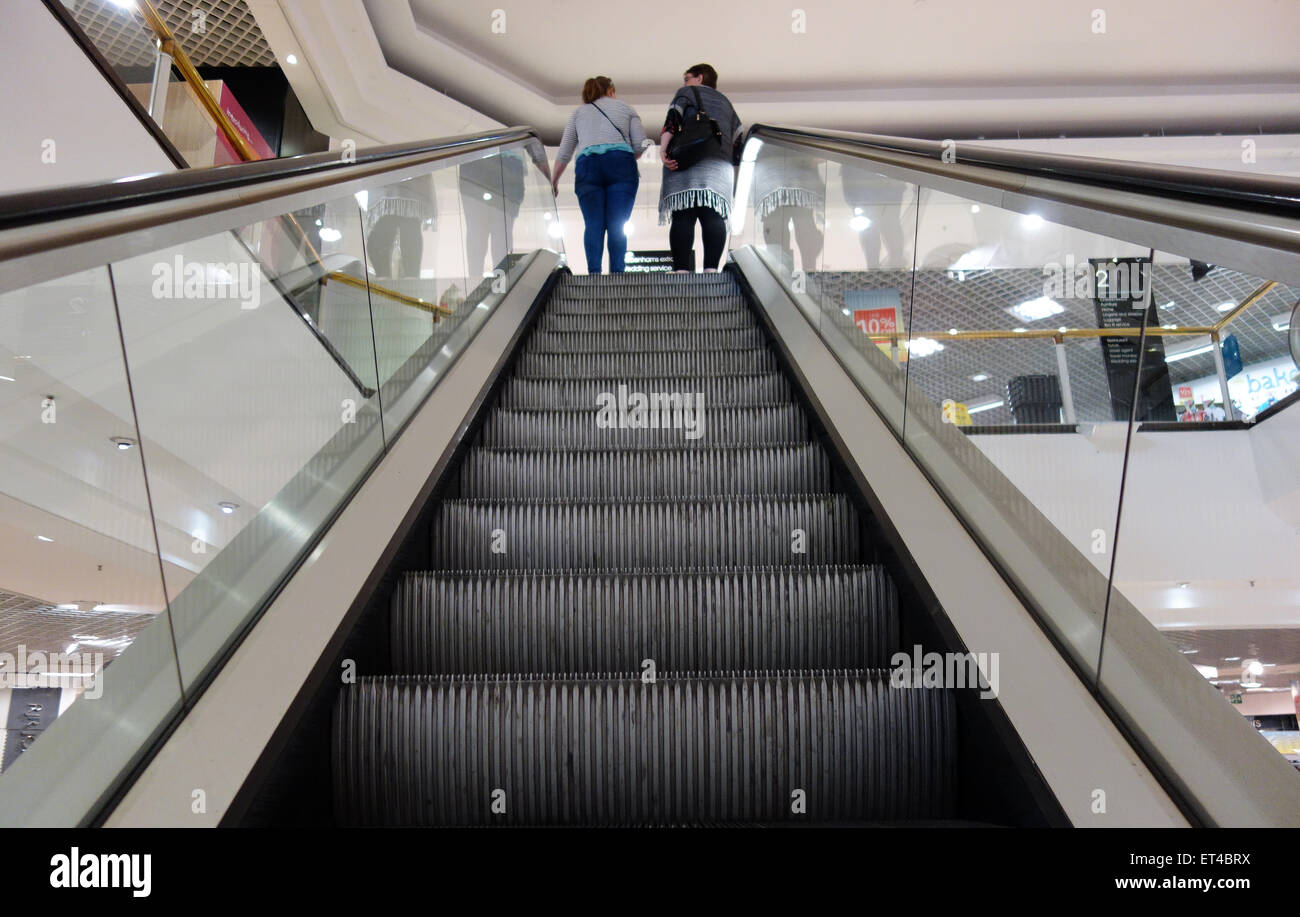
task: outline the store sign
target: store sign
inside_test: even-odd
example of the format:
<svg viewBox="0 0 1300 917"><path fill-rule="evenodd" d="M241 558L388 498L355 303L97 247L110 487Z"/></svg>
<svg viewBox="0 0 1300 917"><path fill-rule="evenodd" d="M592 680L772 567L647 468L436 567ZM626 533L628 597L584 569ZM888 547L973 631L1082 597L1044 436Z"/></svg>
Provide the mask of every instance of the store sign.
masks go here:
<svg viewBox="0 0 1300 917"><path fill-rule="evenodd" d="M1134 415L1138 421L1177 419L1162 338L1126 335L1100 338L1109 383L1113 420L1129 421L1136 384L1138 403ZM1149 258L1089 259L1095 281L1094 302L1099 329L1137 329L1143 327L1146 296L1145 282L1149 273ZM1159 324L1153 297L1146 313L1146 325L1153 328ZM1140 346L1145 339L1145 354Z"/></svg>
<svg viewBox="0 0 1300 917"><path fill-rule="evenodd" d="M636 251L627 251L625 258L625 270L630 273L643 272L671 272L673 268L672 254L670 250L640 250Z"/></svg>
<svg viewBox="0 0 1300 917"><path fill-rule="evenodd" d="M1247 415L1254 415L1269 405L1286 397L1300 388L1300 371L1288 355L1270 360L1246 365L1229 380L1229 393L1233 402L1239 405ZM1183 389L1190 388L1192 392L1191 402L1216 403L1222 400L1220 384L1216 374L1183 383L1179 387L1179 401L1187 401L1182 396Z"/></svg>
<svg viewBox="0 0 1300 917"><path fill-rule="evenodd" d="M58 716L62 689L57 687L10 688L8 715L6 719L3 757L0 761L0 771L7 769L39 736Z"/></svg>
<svg viewBox="0 0 1300 917"><path fill-rule="evenodd" d="M1192 403L1194 400L1192 386L1183 385L1178 387L1178 398L1179 402L1185 404Z"/></svg>
<svg viewBox="0 0 1300 917"><path fill-rule="evenodd" d="M870 337L886 356L893 358L896 352L898 362L905 362L907 358L907 349L903 341L894 337L905 333L901 316L901 297L896 289L845 291L845 303L852 311L854 325Z"/></svg>
<svg viewBox="0 0 1300 917"><path fill-rule="evenodd" d="M237 130L260 159L268 159L275 158L275 153L254 126L251 119L235 98L229 86L222 81L218 101L220 108ZM233 146L219 130L217 136L218 148L215 159L214 165L239 163L243 161Z"/></svg>

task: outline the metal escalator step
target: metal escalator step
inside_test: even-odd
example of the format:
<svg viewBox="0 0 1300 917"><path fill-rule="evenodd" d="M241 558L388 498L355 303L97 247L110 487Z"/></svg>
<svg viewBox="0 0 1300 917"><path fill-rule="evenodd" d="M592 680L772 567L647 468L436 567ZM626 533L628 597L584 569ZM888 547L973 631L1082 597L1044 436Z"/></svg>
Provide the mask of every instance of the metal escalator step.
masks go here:
<svg viewBox="0 0 1300 917"><path fill-rule="evenodd" d="M723 406L729 404L787 404L793 402L793 389L784 374L770 373L718 376L623 379L546 379L511 377L503 386L498 406L508 409L594 408L598 406L597 397L605 393L618 394L620 384L630 392L655 393L704 393L706 406Z"/></svg>
<svg viewBox="0 0 1300 917"><path fill-rule="evenodd" d="M932 688L890 688L887 671L661 676L652 685L630 678L490 679L366 678L342 688L335 706L332 755L336 819L347 825L629 824L931 819L953 817L958 744L952 691ZM802 813L791 803L797 792L807 805Z"/></svg>
<svg viewBox="0 0 1300 917"><path fill-rule="evenodd" d="M704 312L686 311L671 312L655 311L623 311L600 313L568 313L544 312L539 321L538 328L543 331L568 332L618 332L746 329L757 326L752 314L745 310Z"/></svg>
<svg viewBox="0 0 1300 917"><path fill-rule="evenodd" d="M737 329L656 331L563 332L539 330L530 335L524 346L525 353L539 353L637 352L641 353L719 350L740 350L763 346L764 340L762 330L756 327Z"/></svg>
<svg viewBox="0 0 1300 917"><path fill-rule="evenodd" d="M826 493L833 485L829 458L820 446L811 442L786 445L697 449L595 450L511 450L473 449L467 454L459 470L459 497L470 499L507 500L535 498L601 501L620 499Z"/></svg>
<svg viewBox="0 0 1300 917"><path fill-rule="evenodd" d="M857 668L886 668L899 640L897 595L892 581L882 567L758 568L730 571L606 573L407 573L392 598L390 622L392 660L395 670L407 674L504 674L586 672L640 673L647 658L661 671Z"/></svg>
<svg viewBox="0 0 1300 917"><path fill-rule="evenodd" d="M570 298L560 295L552 296L546 307L547 313L569 315L617 315L631 313L651 313L671 315L719 314L752 315L744 298L739 295L728 294L724 296L698 298L674 296L657 297L632 295L613 298Z"/></svg>
<svg viewBox="0 0 1300 917"><path fill-rule="evenodd" d="M802 442L810 439L809 423L801 407L795 404L730 407L715 407L696 398L690 408L650 408L639 421L656 426L633 427L639 416L630 412L621 419L616 406L607 411L592 409L527 410L499 409L490 412L484 421L479 446L500 449L572 448L703 447L721 445L752 445Z"/></svg>
<svg viewBox="0 0 1300 917"><path fill-rule="evenodd" d="M726 273L696 274L646 273L626 273L595 275L567 275L561 278L558 286L562 291L591 290L608 293L617 290L636 289L705 291L719 288L739 289L735 278Z"/></svg>
<svg viewBox="0 0 1300 917"><path fill-rule="evenodd" d="M843 494L778 497L579 503L552 501L519 502L448 500L437 505L432 523L431 568L440 570L615 569L760 565L803 566L860 562L860 523L854 507Z"/></svg>
<svg viewBox="0 0 1300 917"><path fill-rule="evenodd" d="M520 355L516 367L516 375L531 378L630 378L744 374L769 372L779 370L775 355L768 347L756 347L751 349L701 352L674 352L666 351L646 353L613 352L597 353L549 353L525 352Z"/></svg>

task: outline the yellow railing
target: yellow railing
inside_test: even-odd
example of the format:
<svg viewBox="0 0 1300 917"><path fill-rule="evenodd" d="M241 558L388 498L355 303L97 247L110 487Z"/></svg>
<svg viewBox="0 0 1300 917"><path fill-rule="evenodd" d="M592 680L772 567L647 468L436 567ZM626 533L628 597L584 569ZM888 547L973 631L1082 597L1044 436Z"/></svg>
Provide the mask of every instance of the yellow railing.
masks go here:
<svg viewBox="0 0 1300 917"><path fill-rule="evenodd" d="M243 161L248 162L260 159L246 138L227 116L183 48L158 11L149 0L138 0L138 7L146 23L158 39L160 51L170 56L184 79L198 99L199 103ZM441 316L454 314L449 308L378 285L371 281L364 281L342 272L324 272L321 283L332 280L360 288L364 288L403 305L421 309L431 314L436 323ZM324 269L323 261L295 216L287 213L285 217L299 235L316 262Z"/></svg>
<svg viewBox="0 0 1300 917"><path fill-rule="evenodd" d="M945 331L917 331L889 334L871 334L873 342L905 346L909 339L927 338L936 340L1051 339L1059 344L1066 339L1081 339L1144 335L1162 337L1210 335L1212 340L1217 342L1224 328L1246 310L1258 302L1277 285L1277 281L1267 281L1251 293L1213 325L1203 326L1181 326L1177 328L1154 327L1142 328L1114 328L1110 329L1084 328L1077 329L973 330L949 329Z"/></svg>

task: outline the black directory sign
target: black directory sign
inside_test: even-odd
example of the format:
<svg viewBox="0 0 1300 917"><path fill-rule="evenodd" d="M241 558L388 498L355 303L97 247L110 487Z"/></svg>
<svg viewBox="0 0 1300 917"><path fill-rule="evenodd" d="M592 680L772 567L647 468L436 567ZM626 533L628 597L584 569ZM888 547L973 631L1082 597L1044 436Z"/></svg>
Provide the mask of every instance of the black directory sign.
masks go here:
<svg viewBox="0 0 1300 917"><path fill-rule="evenodd" d="M1177 420L1162 339L1156 336L1125 335L1099 338L1107 372L1113 419L1127 422L1132 408L1136 381L1138 404L1134 415L1137 420ZM1151 260L1147 258L1112 258L1108 259L1090 259L1094 284L1094 301L1099 329L1142 328ZM1146 327L1159 327L1153 296L1146 317Z"/></svg>

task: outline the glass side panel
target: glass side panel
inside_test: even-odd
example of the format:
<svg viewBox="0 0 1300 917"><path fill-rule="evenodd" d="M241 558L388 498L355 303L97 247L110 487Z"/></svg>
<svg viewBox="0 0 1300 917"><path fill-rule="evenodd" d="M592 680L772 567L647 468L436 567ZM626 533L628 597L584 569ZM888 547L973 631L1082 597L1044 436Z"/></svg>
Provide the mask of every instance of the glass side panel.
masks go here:
<svg viewBox="0 0 1300 917"><path fill-rule="evenodd" d="M158 733L182 700L143 463L156 457L141 449L119 334L109 271L100 268L0 295L0 714L5 718L0 783L0 821L7 823L66 823L67 814L92 806L139 754L142 741Z"/></svg>
<svg viewBox="0 0 1300 917"><path fill-rule="evenodd" d="M277 217L129 259L112 266L142 436L151 460L148 470L184 684L193 687L257 610L383 449L374 387L374 357L366 342L369 320L365 295L334 298L339 281L330 280L314 305L297 300L303 274L354 262L361 249L360 215L351 199L329 201L321 216L324 269L297 230L308 214Z"/></svg>
<svg viewBox="0 0 1300 917"><path fill-rule="evenodd" d="M1162 393L1177 421L1136 424L1130 445L1101 671L1101 687L1128 723L1162 749L1188 742L1188 735L1212 725L1221 732L1208 765L1233 774L1233 758L1255 743L1277 749L1277 762L1300 768L1300 732L1295 725L1300 684L1300 575L1297 570L1300 524L1300 407L1286 401L1300 372L1284 331L1300 290L1265 278L1163 252L1158 253L1152 281L1166 336L1163 348L1144 350L1142 376L1163 379ZM1159 703L1151 682L1160 678L1132 647L1143 618L1201 675L1195 719ZM1235 808L1234 788L1226 785L1218 802Z"/></svg>
<svg viewBox="0 0 1300 917"><path fill-rule="evenodd" d="M1146 269L1147 251L1128 243L929 188L922 195L917 233L917 258L906 343L908 392L905 443L940 482L940 489L985 531L999 534L984 543L1009 571L1022 571L1032 563L1037 587L1053 593L1042 605L1050 630L1084 671L1096 671L1123 470L1124 447L1144 313L1139 278ZM1068 352L1074 346L1073 331L1100 341L1096 363L1073 362L1088 385L1107 393L1102 403L1084 399L1087 425L1065 424L1067 400L1079 421ZM1117 337L1096 338L1102 327L1118 328Z"/></svg>

